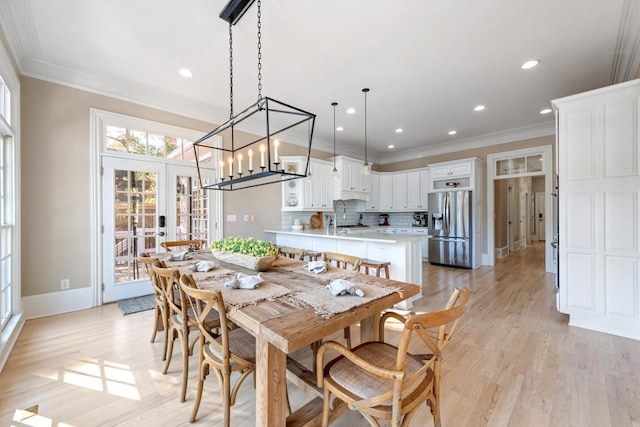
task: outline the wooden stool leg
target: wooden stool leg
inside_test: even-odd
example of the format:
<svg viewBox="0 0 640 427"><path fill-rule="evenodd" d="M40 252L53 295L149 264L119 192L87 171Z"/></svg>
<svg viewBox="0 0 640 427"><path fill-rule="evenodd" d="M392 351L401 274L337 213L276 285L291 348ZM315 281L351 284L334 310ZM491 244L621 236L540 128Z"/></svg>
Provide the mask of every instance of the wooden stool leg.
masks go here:
<svg viewBox="0 0 640 427"><path fill-rule="evenodd" d="M389 275L389 270L387 265L384 266L385 273L385 277L388 279L390 278Z"/></svg>

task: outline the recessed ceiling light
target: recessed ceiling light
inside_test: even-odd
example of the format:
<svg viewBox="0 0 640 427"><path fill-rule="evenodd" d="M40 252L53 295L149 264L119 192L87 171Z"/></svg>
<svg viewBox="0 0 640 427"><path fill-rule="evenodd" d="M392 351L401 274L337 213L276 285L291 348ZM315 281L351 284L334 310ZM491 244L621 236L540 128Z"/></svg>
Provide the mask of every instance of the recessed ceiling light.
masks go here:
<svg viewBox="0 0 640 427"><path fill-rule="evenodd" d="M179 70L179 74L184 77L187 78L192 78L194 75L192 71L186 68L183 68Z"/></svg>
<svg viewBox="0 0 640 427"><path fill-rule="evenodd" d="M403 129L402 128L399 128L395 129L395 132L398 133L402 133L403 131Z"/></svg>
<svg viewBox="0 0 640 427"><path fill-rule="evenodd" d="M350 108L346 110L347 114L355 114L356 110L354 108Z"/></svg>
<svg viewBox="0 0 640 427"><path fill-rule="evenodd" d="M552 112L552 110L548 108L546 109L544 109L540 111L540 114L548 114Z"/></svg>
<svg viewBox="0 0 640 427"><path fill-rule="evenodd" d="M541 62L538 60L529 60L527 61L521 65L521 69L530 69L538 65Z"/></svg>
<svg viewBox="0 0 640 427"><path fill-rule="evenodd" d="M481 111L485 109L485 106L483 105L477 105L474 109L474 111Z"/></svg>
<svg viewBox="0 0 640 427"><path fill-rule="evenodd" d="M457 134L457 131L453 130L452 130L448 132L449 135L453 135Z"/></svg>
<svg viewBox="0 0 640 427"><path fill-rule="evenodd" d="M336 128L336 131L342 131L345 129L341 126L340 126Z"/></svg>
<svg viewBox="0 0 640 427"><path fill-rule="evenodd" d="M393 145L388 145L388 149L392 149L396 147Z"/></svg>

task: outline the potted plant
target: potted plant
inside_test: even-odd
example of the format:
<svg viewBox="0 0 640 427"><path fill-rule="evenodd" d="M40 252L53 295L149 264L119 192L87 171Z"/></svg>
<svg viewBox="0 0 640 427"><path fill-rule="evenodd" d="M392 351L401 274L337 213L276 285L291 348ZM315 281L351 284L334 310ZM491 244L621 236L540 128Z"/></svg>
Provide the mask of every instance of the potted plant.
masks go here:
<svg viewBox="0 0 640 427"><path fill-rule="evenodd" d="M276 258L278 250L276 246L270 242L251 238L229 237L212 242L210 246L212 253L216 259L256 271L263 271L269 268Z"/></svg>

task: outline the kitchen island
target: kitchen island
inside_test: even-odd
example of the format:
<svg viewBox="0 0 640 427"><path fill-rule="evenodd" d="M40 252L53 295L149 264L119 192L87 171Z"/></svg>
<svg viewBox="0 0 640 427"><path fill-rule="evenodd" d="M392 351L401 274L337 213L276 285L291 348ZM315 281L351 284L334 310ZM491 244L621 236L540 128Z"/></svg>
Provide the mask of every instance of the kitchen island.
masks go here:
<svg viewBox="0 0 640 427"><path fill-rule="evenodd" d="M269 240L280 246L303 248L310 251L321 252L327 251L352 255L373 260L390 262L389 271L391 279L422 285L421 236L409 234L405 235L370 232L359 229L357 233L344 231L338 232L326 229L296 230L265 230ZM412 299L404 301L396 307L403 309L409 309L412 304L412 300L421 297L417 295Z"/></svg>

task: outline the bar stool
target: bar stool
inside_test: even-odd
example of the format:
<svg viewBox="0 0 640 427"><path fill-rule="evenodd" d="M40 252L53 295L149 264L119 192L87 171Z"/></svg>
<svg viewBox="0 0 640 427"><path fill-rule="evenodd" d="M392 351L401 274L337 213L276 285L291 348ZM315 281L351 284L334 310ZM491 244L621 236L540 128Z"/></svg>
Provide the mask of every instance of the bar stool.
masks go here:
<svg viewBox="0 0 640 427"><path fill-rule="evenodd" d="M308 257L308 260L311 261L317 261L321 259L321 252L311 251L307 250L303 258Z"/></svg>
<svg viewBox="0 0 640 427"><path fill-rule="evenodd" d="M360 267L365 269L365 274L369 275L369 269L376 269L376 277L381 277L381 270L384 270L386 278L390 278L389 273L389 268L390 262L377 261L369 259L363 259Z"/></svg>

